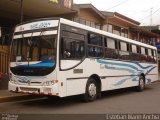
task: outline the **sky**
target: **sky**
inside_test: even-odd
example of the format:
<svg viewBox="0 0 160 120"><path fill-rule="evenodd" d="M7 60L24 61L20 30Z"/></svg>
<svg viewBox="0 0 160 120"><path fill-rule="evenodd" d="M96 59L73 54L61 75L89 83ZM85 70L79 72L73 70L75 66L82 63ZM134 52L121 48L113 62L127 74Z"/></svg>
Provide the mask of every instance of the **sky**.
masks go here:
<svg viewBox="0 0 160 120"><path fill-rule="evenodd" d="M74 0L74 3L80 4L85 3L90 3L94 5L95 7L101 11L117 12L135 20L141 23L142 27L144 25L160 25L160 0Z"/></svg>

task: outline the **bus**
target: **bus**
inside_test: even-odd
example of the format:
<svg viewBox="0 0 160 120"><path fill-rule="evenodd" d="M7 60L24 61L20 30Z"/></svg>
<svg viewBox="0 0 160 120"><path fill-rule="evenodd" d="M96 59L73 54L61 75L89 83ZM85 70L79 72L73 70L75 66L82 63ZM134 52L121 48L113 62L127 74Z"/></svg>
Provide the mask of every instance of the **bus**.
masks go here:
<svg viewBox="0 0 160 120"><path fill-rule="evenodd" d="M9 91L15 92L53 96L64 97L76 95L82 95L85 101L90 102L101 96L101 92L111 90L132 87L139 91L143 91L146 85L158 80L158 72L157 51L156 47L152 46L133 40L126 38L107 32L94 28L61 18L43 18L16 25L11 46L10 69Z"/></svg>

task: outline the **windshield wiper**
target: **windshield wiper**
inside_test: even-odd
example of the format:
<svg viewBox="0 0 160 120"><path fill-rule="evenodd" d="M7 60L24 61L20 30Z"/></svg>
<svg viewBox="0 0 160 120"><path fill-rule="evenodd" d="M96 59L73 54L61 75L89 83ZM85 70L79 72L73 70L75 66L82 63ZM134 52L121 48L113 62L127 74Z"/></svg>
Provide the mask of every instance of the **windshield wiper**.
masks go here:
<svg viewBox="0 0 160 120"><path fill-rule="evenodd" d="M33 30L32 33L30 37L30 40L28 39L27 41L29 46L29 50L27 54L28 68L29 66L30 59L29 61L30 57L30 52L32 44ZM28 42L30 41L30 43Z"/></svg>

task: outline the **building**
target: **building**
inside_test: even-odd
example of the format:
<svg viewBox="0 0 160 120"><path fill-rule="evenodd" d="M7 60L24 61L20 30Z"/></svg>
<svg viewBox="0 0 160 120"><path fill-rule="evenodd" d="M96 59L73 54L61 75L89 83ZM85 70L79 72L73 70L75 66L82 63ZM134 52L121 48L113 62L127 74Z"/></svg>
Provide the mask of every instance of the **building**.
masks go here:
<svg viewBox="0 0 160 120"><path fill-rule="evenodd" d="M119 35L125 37L129 38L149 44L154 45L156 44L160 37L160 34L158 33L146 30L145 29L140 27L140 23L117 12L100 11L95 7L91 4L73 4L73 0L38 0L38 2L35 0L0 0L0 31L1 29L0 36L0 70L4 73L8 73L9 50L9 47L11 42L14 29L15 25L24 21L41 18L48 17L62 17L79 23L99 29Z"/></svg>

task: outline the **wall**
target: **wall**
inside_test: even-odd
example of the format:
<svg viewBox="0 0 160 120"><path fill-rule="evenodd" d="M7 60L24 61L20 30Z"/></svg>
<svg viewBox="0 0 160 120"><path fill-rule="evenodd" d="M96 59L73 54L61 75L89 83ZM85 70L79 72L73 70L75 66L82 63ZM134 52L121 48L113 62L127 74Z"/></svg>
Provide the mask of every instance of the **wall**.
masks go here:
<svg viewBox="0 0 160 120"><path fill-rule="evenodd" d="M9 46L1 46L0 44L0 72L4 73L8 73L8 70L9 66L8 68L9 64Z"/></svg>
<svg viewBox="0 0 160 120"><path fill-rule="evenodd" d="M80 12L78 16L79 18L83 19L97 23L102 24L103 22L103 21L95 12L90 9L80 9Z"/></svg>

